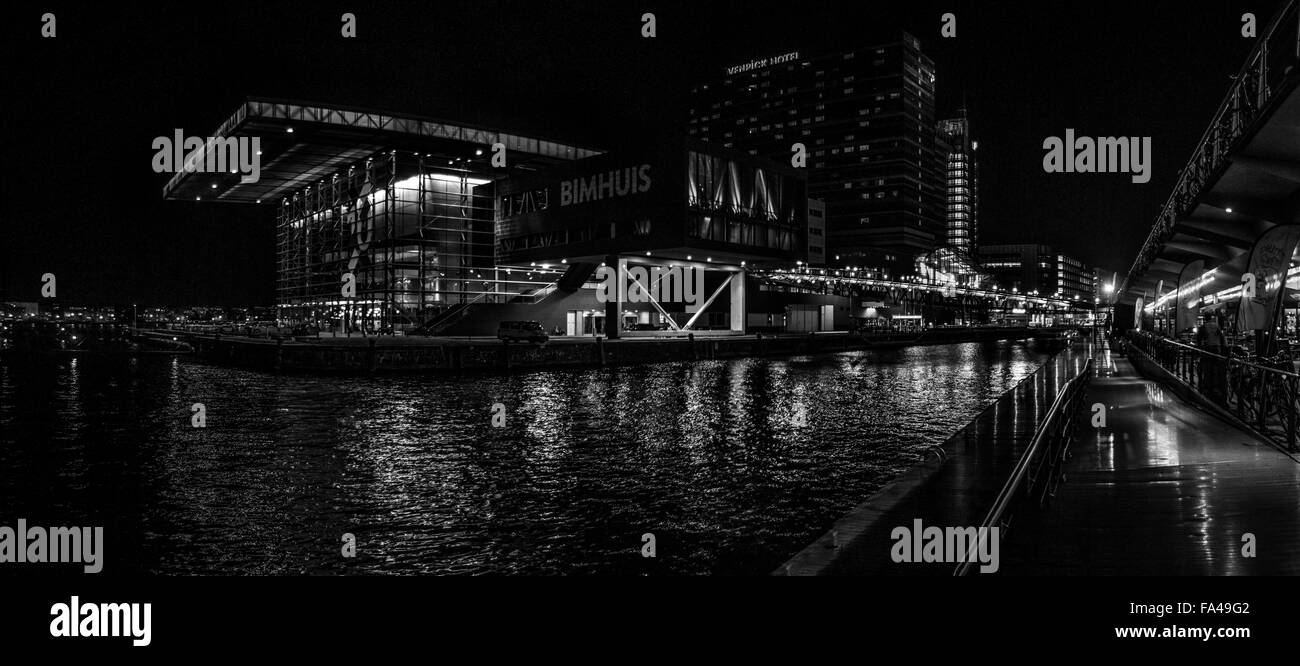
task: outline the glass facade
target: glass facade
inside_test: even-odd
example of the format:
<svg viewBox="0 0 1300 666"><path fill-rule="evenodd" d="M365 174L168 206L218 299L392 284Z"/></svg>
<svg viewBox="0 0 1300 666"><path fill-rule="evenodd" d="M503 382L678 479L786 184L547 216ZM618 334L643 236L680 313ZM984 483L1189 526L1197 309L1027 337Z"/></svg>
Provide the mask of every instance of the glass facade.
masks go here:
<svg viewBox="0 0 1300 666"><path fill-rule="evenodd" d="M976 252L978 241L978 164L976 158L976 143L971 136L969 120L963 111L959 118L941 120L939 124L939 140L946 153L946 198L945 215L947 244L965 253L972 255Z"/></svg>
<svg viewBox="0 0 1300 666"><path fill-rule="evenodd" d="M698 151L689 151L687 175L688 238L727 243L751 249L762 249L793 253L799 252L804 226L798 210L807 204L801 192L801 182L788 176L774 173L762 167Z"/></svg>
<svg viewBox="0 0 1300 666"><path fill-rule="evenodd" d="M494 270L491 218L493 186L488 178L446 165L446 159L391 152L375 155L364 163L286 198L280 206L277 239L277 300L280 320L313 324L325 329L388 332L409 328L454 305L490 301L507 295ZM345 294L350 276L355 295Z"/></svg>

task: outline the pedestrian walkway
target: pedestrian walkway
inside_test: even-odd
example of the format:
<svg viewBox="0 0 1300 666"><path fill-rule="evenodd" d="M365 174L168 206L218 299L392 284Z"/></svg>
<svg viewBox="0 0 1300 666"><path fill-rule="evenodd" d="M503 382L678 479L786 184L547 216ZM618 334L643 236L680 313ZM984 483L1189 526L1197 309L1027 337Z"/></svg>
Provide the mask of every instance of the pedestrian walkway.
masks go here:
<svg viewBox="0 0 1300 666"><path fill-rule="evenodd" d="M1127 359L1103 351L1094 362L1096 373L1083 404L1107 405L1107 427L1093 429L1089 410L1078 414L1080 438L1065 469L1066 480L1045 510L1019 512L1001 548L1001 575L1300 575L1300 463L1265 442L1179 399L1159 383L1140 376ZM1253 535L1255 557L1243 556L1246 535Z"/></svg>
<svg viewBox="0 0 1300 666"><path fill-rule="evenodd" d="M1010 391L1005 393L922 463L895 480L838 520L826 534L785 563L775 573L781 575L952 575L954 563L893 562L890 551L896 542L891 532L898 527L912 528L917 519L927 526L975 526L981 523L1062 387L1083 370L1091 354L1089 345L1080 343L1061 352Z"/></svg>

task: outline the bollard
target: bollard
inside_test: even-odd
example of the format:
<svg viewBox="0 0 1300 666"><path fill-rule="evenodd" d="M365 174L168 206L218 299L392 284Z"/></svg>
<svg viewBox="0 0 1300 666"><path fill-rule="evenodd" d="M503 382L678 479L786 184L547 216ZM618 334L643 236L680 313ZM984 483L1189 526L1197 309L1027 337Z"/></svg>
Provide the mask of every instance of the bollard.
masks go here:
<svg viewBox="0 0 1300 666"><path fill-rule="evenodd" d="M698 358L695 343L695 338L693 333L688 333L688 343L690 347L692 360L698 360Z"/></svg>
<svg viewBox="0 0 1300 666"><path fill-rule="evenodd" d="M373 373L376 369L376 339L372 337L368 339L367 352L367 366L369 371Z"/></svg>
<svg viewBox="0 0 1300 666"><path fill-rule="evenodd" d="M763 347L762 343L763 339L762 332L756 334L756 340L757 356L762 357L763 355Z"/></svg>
<svg viewBox="0 0 1300 666"><path fill-rule="evenodd" d="M283 350L283 339L281 338L276 340L275 372L280 372L282 368Z"/></svg>
<svg viewBox="0 0 1300 666"><path fill-rule="evenodd" d="M596 340L599 358L599 363L602 368L606 365L606 356L604 342L604 338L597 335Z"/></svg>

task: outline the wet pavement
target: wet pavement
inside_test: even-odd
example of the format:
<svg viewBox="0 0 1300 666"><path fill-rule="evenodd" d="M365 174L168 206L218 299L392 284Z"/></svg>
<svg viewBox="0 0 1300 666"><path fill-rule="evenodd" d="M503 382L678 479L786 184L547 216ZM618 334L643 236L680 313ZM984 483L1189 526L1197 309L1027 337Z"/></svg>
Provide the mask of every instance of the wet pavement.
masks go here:
<svg viewBox="0 0 1300 666"><path fill-rule="evenodd" d="M1182 400L1156 382L1141 376L1126 358L1102 352L1095 363L1096 374L1083 404L1107 404L1107 427L1093 428L1090 410L1079 413L1080 437L1066 466L1066 480L1045 510L1019 515L1003 545L1001 573L1009 575L1276 575L1300 573L1300 464L1289 455Z"/></svg>
<svg viewBox="0 0 1300 666"><path fill-rule="evenodd" d="M951 562L895 561L891 552L897 541L892 534L897 527L912 529L920 519L922 526L951 527L978 526L986 515L1046 413L1066 383L1082 371L1092 353L1089 345L1081 344L1062 351L1032 375L994 401L970 423L943 443L941 456L936 452L840 518L824 535L773 572L779 575L951 575L955 565ZM934 410L944 410L944 405L936 404Z"/></svg>

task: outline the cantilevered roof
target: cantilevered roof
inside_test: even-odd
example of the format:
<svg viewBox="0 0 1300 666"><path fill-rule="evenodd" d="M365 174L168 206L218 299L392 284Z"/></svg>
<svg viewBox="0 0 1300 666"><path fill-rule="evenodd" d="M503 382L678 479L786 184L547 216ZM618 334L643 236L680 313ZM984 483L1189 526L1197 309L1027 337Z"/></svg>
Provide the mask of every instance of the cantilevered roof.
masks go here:
<svg viewBox="0 0 1300 666"><path fill-rule="evenodd" d="M1203 260L1206 269L1218 267L1214 282L1205 288L1212 291L1236 285L1247 268L1248 253L1262 233L1280 224L1300 224L1300 12L1296 0L1291 0L1271 23L1237 76L1195 151L1116 296L1118 302L1132 303L1145 293L1149 300L1162 280L1167 288L1177 284L1181 271L1190 261Z"/></svg>
<svg viewBox="0 0 1300 666"><path fill-rule="evenodd" d="M177 172L163 189L165 199L240 202L273 201L327 177L383 149L408 150L440 157L461 157L468 162L463 168L487 172L493 143L505 144L512 168L527 168L598 155L601 151L568 143L415 116L295 101L248 98L214 131L204 138L260 138L260 179L255 183L241 183L239 173Z"/></svg>

